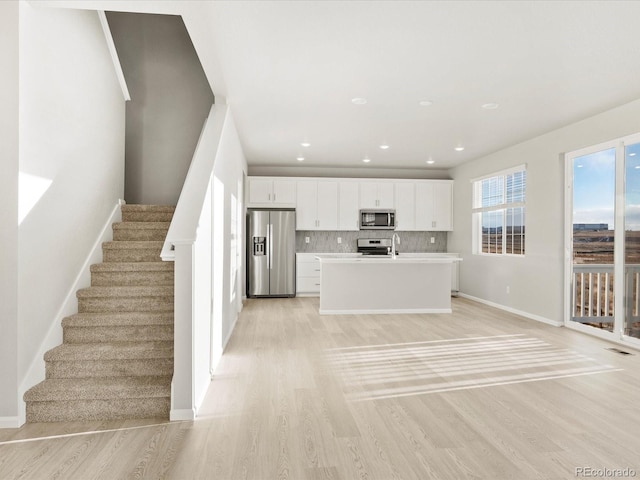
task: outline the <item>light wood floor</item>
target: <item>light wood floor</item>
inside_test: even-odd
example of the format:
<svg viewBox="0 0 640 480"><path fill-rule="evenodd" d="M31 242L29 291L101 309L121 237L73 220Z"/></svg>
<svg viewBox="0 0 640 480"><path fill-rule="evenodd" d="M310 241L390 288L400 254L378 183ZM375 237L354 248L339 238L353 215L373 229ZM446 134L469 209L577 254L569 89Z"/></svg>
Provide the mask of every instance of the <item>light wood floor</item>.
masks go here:
<svg viewBox="0 0 640 480"><path fill-rule="evenodd" d="M248 300L196 422L135 421L50 424L31 424L17 430L0 430L0 479L127 479L131 478L296 480L411 479L580 479L579 469L632 469L640 477L640 352L625 356L606 349L613 345L567 329L551 327L462 299L453 299L453 315L318 316L318 298Z"/></svg>

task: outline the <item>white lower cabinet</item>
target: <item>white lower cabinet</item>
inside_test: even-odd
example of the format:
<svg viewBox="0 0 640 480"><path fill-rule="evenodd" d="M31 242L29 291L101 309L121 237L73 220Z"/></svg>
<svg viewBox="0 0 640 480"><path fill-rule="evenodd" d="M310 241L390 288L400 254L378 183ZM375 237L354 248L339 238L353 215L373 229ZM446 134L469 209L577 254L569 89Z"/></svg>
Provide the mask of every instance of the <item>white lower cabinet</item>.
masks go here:
<svg viewBox="0 0 640 480"><path fill-rule="evenodd" d="M320 261L316 259L316 253L296 253L296 294L303 295L319 295L320 291L321 267Z"/></svg>

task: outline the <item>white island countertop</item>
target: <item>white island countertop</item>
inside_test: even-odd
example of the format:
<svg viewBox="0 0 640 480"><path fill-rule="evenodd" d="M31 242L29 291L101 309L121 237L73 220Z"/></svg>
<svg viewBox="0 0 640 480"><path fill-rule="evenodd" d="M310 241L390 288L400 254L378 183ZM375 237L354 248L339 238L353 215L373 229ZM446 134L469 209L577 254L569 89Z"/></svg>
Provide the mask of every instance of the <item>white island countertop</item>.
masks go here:
<svg viewBox="0 0 640 480"><path fill-rule="evenodd" d="M382 313L386 314L409 313L451 313L451 264L462 260L457 254L435 253L400 253L396 257L354 254L317 254L316 258L321 262L320 314L361 314Z"/></svg>
<svg viewBox="0 0 640 480"><path fill-rule="evenodd" d="M391 262L402 263L449 263L463 260L455 254L441 254L419 253L407 253L403 254L398 254L395 258L390 255L373 255L351 254L317 254L315 257L323 263L357 263L361 262L372 263L387 263Z"/></svg>

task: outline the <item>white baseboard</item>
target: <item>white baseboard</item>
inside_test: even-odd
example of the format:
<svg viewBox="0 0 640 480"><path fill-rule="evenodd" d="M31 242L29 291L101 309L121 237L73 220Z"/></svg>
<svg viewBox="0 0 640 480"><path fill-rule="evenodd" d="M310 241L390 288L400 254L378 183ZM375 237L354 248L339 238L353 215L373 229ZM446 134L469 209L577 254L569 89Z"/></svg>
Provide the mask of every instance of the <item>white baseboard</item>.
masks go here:
<svg viewBox="0 0 640 480"><path fill-rule="evenodd" d="M195 420L196 414L194 409L172 409L170 412L170 421L186 421Z"/></svg>
<svg viewBox="0 0 640 480"><path fill-rule="evenodd" d="M530 319L554 326L559 327L565 326L563 322L555 321L544 317L519 310L499 304L493 302L469 295L460 292L458 295L463 298L464 298L496 308Z"/></svg>
<svg viewBox="0 0 640 480"><path fill-rule="evenodd" d="M19 387L19 402L21 402L21 410L25 411L25 405L22 397L28 389L45 379L45 363L43 357L46 352L62 343L62 320L67 316L77 313L78 307L76 292L80 289L90 286L91 280L90 265L102 262L102 243L113 239L112 223L121 222L121 206L125 202L120 199L114 207L79 272L74 282L70 287L61 307L53 318L45 337L33 359Z"/></svg>
<svg viewBox="0 0 640 480"><path fill-rule="evenodd" d="M18 428L25 422L21 422L20 417L16 416L14 417L0 417L0 429L8 429Z"/></svg>

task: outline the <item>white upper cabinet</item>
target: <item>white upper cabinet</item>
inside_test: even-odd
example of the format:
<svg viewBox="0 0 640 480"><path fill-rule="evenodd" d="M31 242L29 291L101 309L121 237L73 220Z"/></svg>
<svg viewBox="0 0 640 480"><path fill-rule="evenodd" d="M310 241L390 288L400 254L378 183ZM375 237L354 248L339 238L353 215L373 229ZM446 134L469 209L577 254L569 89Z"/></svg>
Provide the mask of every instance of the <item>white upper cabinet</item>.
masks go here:
<svg viewBox="0 0 640 480"><path fill-rule="evenodd" d="M416 230L416 208L415 187L415 183L411 182L404 182L400 183L395 183L395 199L396 221L396 230L403 231L409 231Z"/></svg>
<svg viewBox="0 0 640 480"><path fill-rule="evenodd" d="M299 180L297 183L296 214L296 230L338 230L338 182L328 181Z"/></svg>
<svg viewBox="0 0 640 480"><path fill-rule="evenodd" d="M453 180L356 179L273 177L247 177L247 207L296 208L296 230L353 231L359 230L359 209L396 209L397 231L451 231L453 227L452 201L453 197Z"/></svg>
<svg viewBox="0 0 640 480"><path fill-rule="evenodd" d="M364 181L360 183L360 208L394 208L394 186L393 182L374 182Z"/></svg>
<svg viewBox="0 0 640 480"><path fill-rule="evenodd" d="M416 183L416 230L425 231L450 231L453 229L452 210L453 181L425 181Z"/></svg>
<svg viewBox="0 0 640 480"><path fill-rule="evenodd" d="M248 177L248 198L247 202L249 207L256 206L272 206L295 207L296 203L296 181L289 179L277 179L266 177Z"/></svg>
<svg viewBox="0 0 640 480"><path fill-rule="evenodd" d="M355 231L359 230L359 182L355 181L340 181L339 186L338 199L339 197L338 212L338 230L349 231Z"/></svg>

